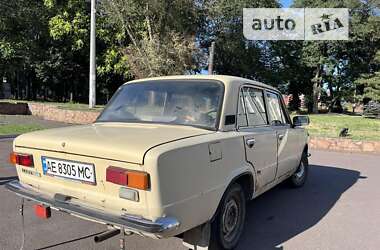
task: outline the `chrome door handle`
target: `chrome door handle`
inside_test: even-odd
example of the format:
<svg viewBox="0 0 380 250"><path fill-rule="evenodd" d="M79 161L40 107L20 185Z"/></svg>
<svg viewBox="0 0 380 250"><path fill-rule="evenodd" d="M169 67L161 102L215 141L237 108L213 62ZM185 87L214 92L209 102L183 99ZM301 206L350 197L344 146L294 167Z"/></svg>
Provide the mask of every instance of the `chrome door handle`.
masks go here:
<svg viewBox="0 0 380 250"><path fill-rule="evenodd" d="M252 148L255 144L256 140L253 138L249 139L248 140L247 138L246 143L249 148Z"/></svg>
<svg viewBox="0 0 380 250"><path fill-rule="evenodd" d="M282 134L278 135L278 140L280 140L280 141L285 137L283 136L285 135Z"/></svg>

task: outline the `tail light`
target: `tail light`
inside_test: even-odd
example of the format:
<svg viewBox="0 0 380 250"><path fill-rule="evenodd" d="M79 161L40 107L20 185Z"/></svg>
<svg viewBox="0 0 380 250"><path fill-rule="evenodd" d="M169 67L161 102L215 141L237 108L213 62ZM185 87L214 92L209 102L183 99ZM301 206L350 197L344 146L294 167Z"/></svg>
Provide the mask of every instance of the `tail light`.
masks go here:
<svg viewBox="0 0 380 250"><path fill-rule="evenodd" d="M21 154L13 152L11 152L10 155L10 161L12 164L16 164L28 167L33 167L34 165L33 160L33 156L29 154Z"/></svg>
<svg viewBox="0 0 380 250"><path fill-rule="evenodd" d="M106 181L112 183L129 187L143 190L147 190L149 187L149 174L144 172L136 171L132 171L121 168L111 166L107 168L106 173Z"/></svg>
<svg viewBox="0 0 380 250"><path fill-rule="evenodd" d="M36 216L43 219L46 219L51 217L51 208L49 207L43 206L45 205L37 204L39 205L34 205L35 213Z"/></svg>
<svg viewBox="0 0 380 250"><path fill-rule="evenodd" d="M16 153L12 152L10 154L10 158L9 159L10 163L15 164L13 165L17 164L17 157Z"/></svg>
<svg viewBox="0 0 380 250"><path fill-rule="evenodd" d="M128 179L127 172L125 169L114 167L108 167L106 171L106 181L121 185L126 186L127 186L128 183Z"/></svg>

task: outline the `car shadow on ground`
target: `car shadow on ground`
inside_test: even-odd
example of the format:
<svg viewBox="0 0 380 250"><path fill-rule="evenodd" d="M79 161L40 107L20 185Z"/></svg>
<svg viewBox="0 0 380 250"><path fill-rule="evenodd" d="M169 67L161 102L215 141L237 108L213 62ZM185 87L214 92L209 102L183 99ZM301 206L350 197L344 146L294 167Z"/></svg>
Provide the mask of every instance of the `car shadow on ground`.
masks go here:
<svg viewBox="0 0 380 250"><path fill-rule="evenodd" d="M0 186L5 184L13 180L15 180L19 178L16 176L10 176L8 177L0 177Z"/></svg>
<svg viewBox="0 0 380 250"><path fill-rule="evenodd" d="M360 177L360 172L346 169L328 166L310 165L308 180L304 187L297 189L293 189L284 183L269 191L247 204L247 216L245 229L238 246L237 250L249 249L253 249L257 250L262 249L268 250L273 249L283 249L281 245L282 243L303 232L316 224L326 215L343 193L356 183Z"/></svg>

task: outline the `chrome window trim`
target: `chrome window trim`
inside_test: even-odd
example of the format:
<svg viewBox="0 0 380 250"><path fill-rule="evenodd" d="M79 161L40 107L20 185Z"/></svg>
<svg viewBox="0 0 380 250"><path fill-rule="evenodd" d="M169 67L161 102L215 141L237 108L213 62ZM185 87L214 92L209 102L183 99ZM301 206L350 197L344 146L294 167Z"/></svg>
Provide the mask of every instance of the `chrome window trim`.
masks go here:
<svg viewBox="0 0 380 250"><path fill-rule="evenodd" d="M286 108L285 104L283 100L282 95L279 91L276 91L265 89L265 92L271 93L277 95L280 101L280 105L285 117L284 117L287 122L287 123L280 125L274 126L276 125L269 125L272 126L277 127L288 126L293 127L292 120L291 122L290 116ZM269 114L268 117L268 121L270 124L269 118ZM267 99L267 97L265 94L265 99ZM264 102L267 103L267 102L268 101Z"/></svg>
<svg viewBox="0 0 380 250"><path fill-rule="evenodd" d="M269 123L269 117L267 111L267 102L265 96L265 95L267 88L266 88L249 83L244 83L239 86L239 90L238 94L236 110L236 120L235 127L236 131L240 131L241 129L260 128L267 127L271 127L271 125ZM244 87L255 88L253 89L261 90L263 94L264 99L263 97L265 111L267 119L267 124L265 125L249 125L248 123L247 114L246 112L247 126L239 126L238 123L238 109L240 100L240 96ZM246 111L246 109L244 106L244 110Z"/></svg>

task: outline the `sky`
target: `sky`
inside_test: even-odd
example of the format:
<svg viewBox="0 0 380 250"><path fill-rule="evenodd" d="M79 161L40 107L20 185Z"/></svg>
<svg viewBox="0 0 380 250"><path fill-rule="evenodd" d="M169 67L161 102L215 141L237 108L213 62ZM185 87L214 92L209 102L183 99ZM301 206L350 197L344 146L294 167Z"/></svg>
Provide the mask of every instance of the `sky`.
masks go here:
<svg viewBox="0 0 380 250"><path fill-rule="evenodd" d="M292 5L293 0L280 0L280 4L281 3L283 7L290 7L291 3Z"/></svg>

